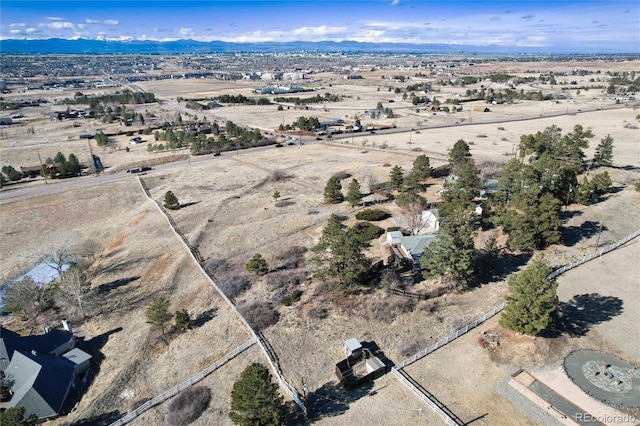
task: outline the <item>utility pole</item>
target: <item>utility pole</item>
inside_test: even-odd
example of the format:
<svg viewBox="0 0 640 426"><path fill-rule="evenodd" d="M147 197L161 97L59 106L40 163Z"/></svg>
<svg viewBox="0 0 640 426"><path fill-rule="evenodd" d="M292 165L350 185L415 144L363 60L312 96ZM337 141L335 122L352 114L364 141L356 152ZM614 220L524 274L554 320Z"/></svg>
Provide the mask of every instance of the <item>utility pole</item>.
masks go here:
<svg viewBox="0 0 640 426"><path fill-rule="evenodd" d="M94 176L97 176L98 172L93 154L92 147L90 141L90 139L87 139L88 144L89 148L90 154L91 159L90 159L94 173Z"/></svg>
<svg viewBox="0 0 640 426"><path fill-rule="evenodd" d="M39 150L37 150L41 171L42 176L44 177L45 183L46 184L48 184L47 176L46 175L46 171L42 162Z"/></svg>

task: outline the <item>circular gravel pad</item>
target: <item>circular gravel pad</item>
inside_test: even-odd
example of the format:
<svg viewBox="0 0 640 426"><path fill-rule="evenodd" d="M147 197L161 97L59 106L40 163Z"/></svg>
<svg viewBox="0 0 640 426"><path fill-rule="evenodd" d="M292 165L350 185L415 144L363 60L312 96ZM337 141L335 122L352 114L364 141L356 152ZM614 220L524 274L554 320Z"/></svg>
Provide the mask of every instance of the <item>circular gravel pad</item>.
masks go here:
<svg viewBox="0 0 640 426"><path fill-rule="evenodd" d="M565 370L570 379L585 392L595 398L611 406L623 408L640 408L640 370L629 363L613 355L595 350L579 350L571 353L565 358L564 365Z"/></svg>

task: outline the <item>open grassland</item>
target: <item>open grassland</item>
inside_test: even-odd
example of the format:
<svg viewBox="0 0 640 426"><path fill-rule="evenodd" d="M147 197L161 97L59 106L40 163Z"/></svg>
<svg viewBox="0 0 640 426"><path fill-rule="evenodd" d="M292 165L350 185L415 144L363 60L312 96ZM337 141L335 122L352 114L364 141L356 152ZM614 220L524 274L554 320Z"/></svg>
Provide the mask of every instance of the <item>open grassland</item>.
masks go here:
<svg viewBox="0 0 640 426"><path fill-rule="evenodd" d="M570 209L565 218L565 246L551 247L546 254L554 266L569 263L595 249L598 223L605 222L598 244L602 246L635 231L640 223L639 196L631 186L640 176L640 131L627 124L635 123L639 110L629 107L530 120L433 128L398 134L365 134L358 137L236 153L159 168L142 176L155 200L162 201L165 191L172 190L185 207L172 214L182 232L207 260L227 261L227 273L242 274L248 258L259 252L274 269L283 265L281 253L292 246L312 247L332 212L348 216L352 224L355 208L323 204L322 190L329 176L344 171L363 183L386 180L393 164L409 170L415 156L425 152L434 167L445 163L448 149L460 138L468 142L477 165L486 161L501 163L509 159L522 136L555 124L568 133L578 123L596 134L586 155L591 156L598 141L610 133L614 140L614 168L608 168L617 190L598 205ZM4 282L32 266L35 247L64 239L97 241L97 256L89 271L96 297L91 318L77 329L100 364L76 410L53 424L71 423L83 419L101 425L194 375L249 338L249 334L209 284L157 209L144 195L135 177L96 187L88 187L1 205L0 220L3 231L0 272ZM309 278L301 283L302 299L288 308L274 302L280 314L279 322L264 331L279 357L285 378L297 389L306 378L317 424L438 424L440 418L389 374L369 388L346 394L335 380L334 366L343 356L343 340L352 337L376 343L391 361L398 362L500 303L507 287L502 279L465 292L417 303L376 290L347 296ZM542 422L503 392L504 378L518 367L552 364L573 347L599 347L638 363L637 330L632 328L640 304L636 246L608 254L560 278L560 300L570 302L575 295L593 293L622 299L624 308L609 320L591 326L583 336L556 339L544 347L507 337L496 354L480 348L475 340L479 331L494 331L496 320L410 367L410 373L467 422L488 413L478 424L528 424ZM233 106L205 112L207 116L272 130L303 115L324 119L352 117L388 98L400 117L379 123L411 128L432 124L476 123L488 115L499 117L538 116L561 106L528 101L512 106L489 106L492 112L465 111L447 116L417 113L383 85L390 83L377 72L369 81L348 84L338 76L322 90L349 96L342 102L307 110ZM23 124L9 128L0 140L2 164L30 165L40 148L42 157L71 152L88 159L89 144L76 136L81 131L103 128L117 131L119 126L84 121L78 129L67 122L54 123L34 109ZM195 424L231 424L227 416L232 384L249 362L266 362L255 345L202 382L213 390L212 404ZM163 339L145 323L144 311L154 294L168 294L172 310L186 308L199 325L183 334ZM139 84L165 98L250 93L251 84L175 80ZM147 153L145 143L124 151L130 138L124 135L113 138L121 150L94 148L111 172L171 155ZM251 277L251 288L235 298L237 303L274 300L274 290L261 278ZM168 409L166 404L147 412L136 424L163 424ZM176 116L168 105L147 106L159 118ZM584 95L571 109L594 105L593 96ZM375 241L369 255L377 260L383 252ZM514 72L526 72L526 64L513 64ZM271 196L276 190L282 195L277 205ZM615 284L610 284L610 267L615 269ZM309 254L303 272L310 275ZM299 416L290 423L305 422ZM429 194L439 185L434 181Z"/></svg>

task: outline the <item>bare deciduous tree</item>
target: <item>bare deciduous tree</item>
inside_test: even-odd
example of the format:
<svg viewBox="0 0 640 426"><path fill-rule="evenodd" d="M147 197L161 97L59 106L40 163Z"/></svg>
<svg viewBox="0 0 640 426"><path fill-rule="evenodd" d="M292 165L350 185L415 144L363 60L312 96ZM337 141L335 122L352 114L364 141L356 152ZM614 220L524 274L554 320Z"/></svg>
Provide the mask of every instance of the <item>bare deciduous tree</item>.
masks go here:
<svg viewBox="0 0 640 426"><path fill-rule="evenodd" d="M79 250L76 243L66 236L59 236L33 246L31 250L32 256L37 262L45 263L58 272L59 276L64 269L64 266L74 259L74 257L78 255Z"/></svg>
<svg viewBox="0 0 640 426"><path fill-rule="evenodd" d="M75 318L79 315L84 319L86 316L87 303L89 298L91 287L82 270L77 264L73 264L61 274L56 284L56 294L55 299L58 306L71 318Z"/></svg>
<svg viewBox="0 0 640 426"><path fill-rule="evenodd" d="M17 314L24 320L31 320L35 326L36 321L36 317L51 305L50 296L50 292L41 285L37 283L29 276L25 276L23 279L7 287L3 296L4 310Z"/></svg>
<svg viewBox="0 0 640 426"><path fill-rule="evenodd" d="M426 207L422 202L414 202L404 207L396 219L397 225L410 231L412 235L418 235L428 224L428 219L422 214Z"/></svg>

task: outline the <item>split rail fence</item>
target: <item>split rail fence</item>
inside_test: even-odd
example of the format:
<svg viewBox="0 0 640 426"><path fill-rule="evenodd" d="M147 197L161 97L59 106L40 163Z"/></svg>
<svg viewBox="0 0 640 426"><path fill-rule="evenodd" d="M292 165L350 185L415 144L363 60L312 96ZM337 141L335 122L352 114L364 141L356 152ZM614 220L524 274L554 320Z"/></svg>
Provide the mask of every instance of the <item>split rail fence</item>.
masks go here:
<svg viewBox="0 0 640 426"><path fill-rule="evenodd" d="M307 408L300 395L284 378L276 355L271 346L262 333L257 333L237 309L235 303L219 288L214 280L203 268L203 259L197 248L191 245L188 240L179 230L176 223L170 215L159 202L152 198L148 189L142 177L138 177L139 184L145 194L156 206L165 218L173 231L180 239L191 254L194 260L203 274L218 293L224 299L231 309L246 327L261 349L267 360L282 390L298 405L305 415L307 415Z"/></svg>
<svg viewBox="0 0 640 426"><path fill-rule="evenodd" d="M461 336L498 313L504 309L506 303L504 302L487 313L470 323L456 330L441 340L406 359L394 366L391 370L394 375L420 398L424 401L449 425L454 426L464 424L457 416L421 386L406 373L403 368L426 356L441 347ZM553 279L565 272L618 248L640 235L640 229L616 242L604 247L600 250L577 261L559 268L547 276L547 279Z"/></svg>
<svg viewBox="0 0 640 426"><path fill-rule="evenodd" d="M253 338L247 342L257 342L262 350L278 380L280 386L296 403L306 415L307 409L298 392L285 381L276 355L271 346L262 333L257 333L249 324L236 308L235 303L222 292L212 278L203 268L203 259L197 248L192 246L187 239L179 230L174 220L158 202L152 198L143 179L139 177L139 183L145 194L155 204L166 219L174 232L180 239L191 254L198 266L211 284L240 319L250 332ZM444 338L392 367L391 371L400 381L406 385L439 414L446 423L453 426L463 424L460 419L435 398L431 395L406 373L402 369L461 336L503 310L505 302L468 324L456 330ZM554 271L547 278L552 279L567 271L585 263L617 248L640 235L640 229L615 243L604 247L600 250L580 260L562 267ZM180 390L189 385L186 381L175 388L185 385ZM111 426L118 426L124 424L118 421ZM141 410L144 405L133 411ZM155 406L167 398L155 403ZM167 397L177 394L179 390ZM145 405L156 399L148 401Z"/></svg>
<svg viewBox="0 0 640 426"><path fill-rule="evenodd" d="M110 426L121 426L130 422L146 411L155 406L178 394L182 390L199 382L242 352L257 342L255 339L251 338L227 354L221 359L187 380L155 397L111 424Z"/></svg>

